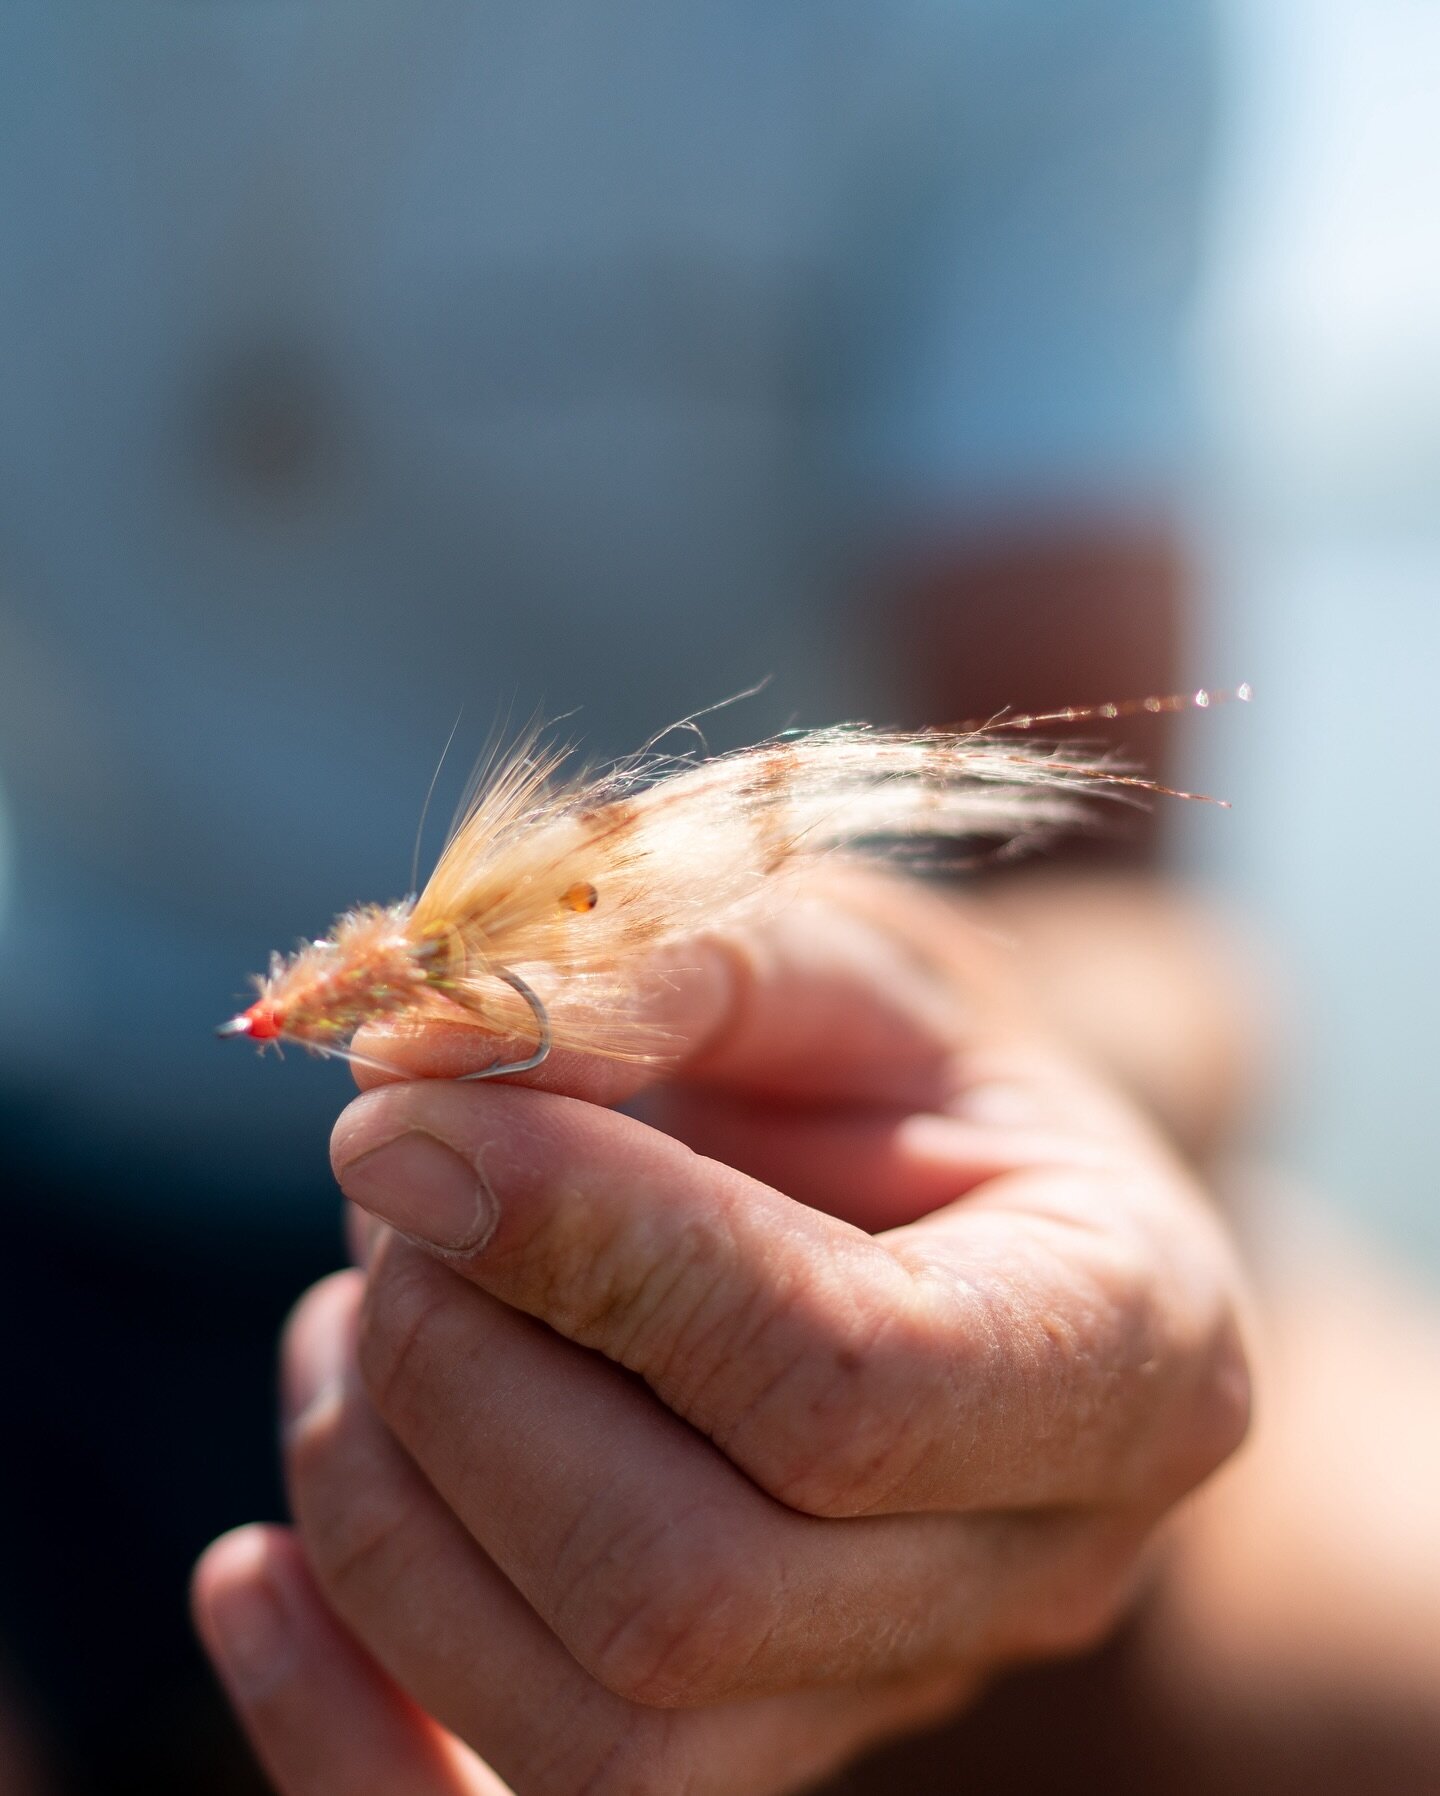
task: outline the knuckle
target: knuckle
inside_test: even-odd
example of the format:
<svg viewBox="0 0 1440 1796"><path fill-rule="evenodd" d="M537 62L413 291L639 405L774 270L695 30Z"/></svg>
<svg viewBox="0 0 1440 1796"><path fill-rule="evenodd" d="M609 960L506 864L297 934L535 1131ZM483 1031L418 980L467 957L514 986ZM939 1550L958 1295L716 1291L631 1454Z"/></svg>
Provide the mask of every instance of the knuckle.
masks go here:
<svg viewBox="0 0 1440 1796"><path fill-rule="evenodd" d="M904 1424L893 1427L883 1413L872 1410L867 1417L859 1403L851 1426L839 1429L822 1414L813 1416L802 1438L790 1443L758 1468L759 1481L776 1500L798 1513L820 1519L843 1519L878 1513L907 1501L902 1495L920 1455Z"/></svg>
<svg viewBox="0 0 1440 1796"><path fill-rule="evenodd" d="M628 1702L647 1708L671 1708L719 1699L740 1689L775 1624L776 1580L764 1581L754 1573L754 1543L739 1539L732 1523L709 1508L643 1523L577 1546L559 1572L555 1627L570 1651L602 1686Z"/></svg>
<svg viewBox="0 0 1440 1796"><path fill-rule="evenodd" d="M329 1517L323 1529L306 1529L307 1544L321 1581L342 1615L353 1612L362 1593L367 1603L402 1577L406 1561L406 1513L389 1499L359 1489Z"/></svg>
<svg viewBox="0 0 1440 1796"><path fill-rule="evenodd" d="M1144 1511L1127 1510L1075 1522L1068 1543L1057 1560L1037 1576L1019 1609L1017 1651L1023 1657L1063 1657L1085 1653L1103 1644L1129 1609L1140 1587L1145 1544L1155 1517Z"/></svg>
<svg viewBox="0 0 1440 1796"><path fill-rule="evenodd" d="M1184 1488L1190 1488L1212 1473L1240 1447L1249 1432L1253 1402L1251 1368L1239 1326L1233 1316L1227 1316L1214 1335L1189 1417L1181 1473Z"/></svg>
<svg viewBox="0 0 1440 1796"><path fill-rule="evenodd" d="M343 1436L346 1429L342 1398L319 1406L313 1404L287 1429L284 1439L285 1472L291 1501L304 1523L311 1516L321 1523L336 1503L336 1490L345 1483L344 1449Z"/></svg>
<svg viewBox="0 0 1440 1796"><path fill-rule="evenodd" d="M1133 1501L1175 1501L1211 1474L1240 1446L1249 1430L1252 1403L1251 1370L1227 1256L1213 1256L1209 1267L1197 1258L1188 1286L1172 1278L1164 1280L1148 1294L1147 1337L1154 1344L1150 1363L1163 1370L1150 1384L1148 1406L1137 1407L1135 1472L1129 1487Z"/></svg>
<svg viewBox="0 0 1440 1796"><path fill-rule="evenodd" d="M1023 1629L1022 1650L1027 1657L1065 1657L1083 1654L1100 1646L1111 1634L1129 1605L1132 1581L1114 1568L1093 1566L1070 1575L1029 1607Z"/></svg>
<svg viewBox="0 0 1440 1796"><path fill-rule="evenodd" d="M384 1482L364 1475L358 1447L364 1421L359 1412L364 1398L355 1392L302 1421L287 1445L287 1464L293 1504L310 1560L321 1583L341 1613L351 1612L358 1595L389 1586L402 1572L406 1556L407 1510Z"/></svg>
<svg viewBox="0 0 1440 1796"><path fill-rule="evenodd" d="M745 1432L735 1442L748 1468L769 1494L791 1509L818 1518L846 1518L909 1505L933 1447L937 1376L943 1360L934 1323L907 1290L893 1290L857 1301L852 1293L845 1308L829 1300L817 1306L822 1316L805 1327L808 1349L777 1357L783 1369L763 1398L745 1417Z"/></svg>
<svg viewBox="0 0 1440 1796"><path fill-rule="evenodd" d="M1129 1361L1165 1369L1152 1383L1150 1412L1140 1418L1152 1439L1150 1493L1180 1496L1210 1474L1240 1446L1248 1431L1251 1412L1251 1381L1248 1355L1239 1320L1232 1255L1207 1217L1207 1235L1197 1239L1193 1231L1185 1237L1186 1264L1181 1268L1176 1247L1135 1251L1141 1269L1133 1271L1128 1285Z"/></svg>
<svg viewBox="0 0 1440 1796"><path fill-rule="evenodd" d="M437 1301L435 1269L419 1253L387 1251L372 1273L360 1311L357 1350L362 1379L378 1412L388 1418L422 1418L428 1409L424 1396L439 1351L438 1338L447 1326L446 1308Z"/></svg>

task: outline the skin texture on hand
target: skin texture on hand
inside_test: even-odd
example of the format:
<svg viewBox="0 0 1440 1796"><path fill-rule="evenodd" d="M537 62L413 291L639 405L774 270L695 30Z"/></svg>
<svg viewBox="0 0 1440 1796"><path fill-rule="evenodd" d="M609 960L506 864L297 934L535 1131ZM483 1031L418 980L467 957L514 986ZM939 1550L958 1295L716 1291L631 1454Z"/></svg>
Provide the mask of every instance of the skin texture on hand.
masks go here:
<svg viewBox="0 0 1440 1796"><path fill-rule="evenodd" d="M1087 1646L1123 1608L1153 1524L1234 1448L1246 1424L1247 1382L1235 1264L1209 1207L1149 1128L1024 1015L1002 957L945 902L908 886L846 878L742 941L698 945L676 960L664 999L679 1061L640 1118L603 1107L638 1095L645 1071L558 1056L519 1083L447 1083L494 1052L468 1032L363 1044L420 1077L367 1091L338 1122L332 1151L343 1189L371 1220L360 1231L365 1269L325 1281L299 1307L285 1345L287 1451L296 1532L247 1530L215 1545L196 1574L199 1625L258 1750L285 1796L514 1790L525 1796L777 1791L800 1788L876 1739L955 1709L1001 1666Z"/></svg>

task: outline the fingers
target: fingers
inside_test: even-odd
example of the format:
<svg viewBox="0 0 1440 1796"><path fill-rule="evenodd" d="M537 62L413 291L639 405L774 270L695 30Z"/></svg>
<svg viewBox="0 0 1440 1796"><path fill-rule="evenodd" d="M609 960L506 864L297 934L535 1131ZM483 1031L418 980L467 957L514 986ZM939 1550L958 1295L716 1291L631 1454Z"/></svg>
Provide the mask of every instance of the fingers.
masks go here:
<svg viewBox="0 0 1440 1796"><path fill-rule="evenodd" d="M281 1796L506 1796L500 1780L420 1714L335 1619L316 1588L294 1538L285 1530L251 1525L213 1543L196 1568L192 1595L197 1627L255 1749Z"/></svg>
<svg viewBox="0 0 1440 1796"><path fill-rule="evenodd" d="M796 1514L765 1495L632 1379L476 1290L393 1236L373 1261L360 1338L360 1360L372 1402L448 1507L579 1661L607 1687L645 1704L694 1704L944 1664L967 1664L1016 1641L1017 1622L1032 1623L1036 1588L1061 1581L1094 1542L1080 1540L1072 1518L874 1516L839 1524Z"/></svg>
<svg viewBox="0 0 1440 1796"><path fill-rule="evenodd" d="M966 1080L941 1111L871 1110L842 1104L791 1109L676 1085L650 1096L643 1117L696 1153L723 1161L801 1204L828 1213L872 1233L894 1228L929 1214L992 1179L1024 1167L1114 1165L1117 1133L1124 1138L1128 1118L1116 1125L1086 1090L1060 1088L1047 1067L1018 1065L1012 1052L1002 1066L992 1054L983 1068L977 1056L967 1056Z"/></svg>
<svg viewBox="0 0 1440 1796"><path fill-rule="evenodd" d="M967 1014L957 995L967 974L971 1006L993 1001L1000 987L984 967L994 952L959 928L952 910L931 896L893 882L848 875L814 894L798 895L772 918L721 938L672 945L637 974L633 1015L665 1040L654 1066L625 1065L560 1050L519 1082L604 1103L620 1102L661 1075L794 1100L930 1101L943 1083L944 1060L959 1039ZM399 1076L455 1078L494 1061L495 1038L469 1027L437 1025L418 1032L367 1031L355 1044L363 1053L393 1066ZM357 1066L361 1087L383 1082L385 1075ZM948 944L938 959L935 940Z"/></svg>
<svg viewBox="0 0 1440 1796"><path fill-rule="evenodd" d="M1051 1503L1170 1505L1216 1468L1239 1445L1249 1425L1249 1367L1238 1312L1239 1277L1228 1242L1203 1201L1178 1172L1144 1161L1083 1170L1064 1166L1016 1171L989 1182L969 1198L885 1238L919 1283L952 1297L961 1312L975 1303L968 1326L985 1331L993 1346L983 1404L971 1412L976 1432L966 1471L970 1480L1017 1507Z"/></svg>
<svg viewBox="0 0 1440 1796"><path fill-rule="evenodd" d="M901 1349L921 1321L919 1296L904 1267L860 1232L799 1205L625 1117L553 1094L424 1082L375 1091L353 1104L337 1126L333 1158L346 1193L408 1234L427 1233L453 1250L466 1275L498 1298L643 1376L667 1406L699 1428L780 1501L811 1510L833 1436L850 1441L835 1476L863 1461L890 1487L906 1469L895 1461L930 1449L905 1433L917 1399L909 1384L919 1369ZM870 1502L847 1490L819 1506L864 1509ZM856 1403L864 1385L887 1385L884 1404Z"/></svg>
<svg viewBox="0 0 1440 1796"><path fill-rule="evenodd" d="M356 1274L339 1274L312 1291L293 1322L286 1352L287 1467L292 1505L312 1567L329 1604L422 1709L479 1750L519 1790L581 1788L632 1733L627 1706L584 1674L442 1504L375 1416L361 1391L353 1360L354 1321L363 1281Z"/></svg>
<svg viewBox="0 0 1440 1796"><path fill-rule="evenodd" d="M297 1320L298 1343L292 1339L290 1397L303 1406L288 1435L292 1498L310 1561L328 1602L407 1694L529 1796L673 1796L673 1792L780 1791L804 1783L881 1733L955 1700L956 1680L949 1672L892 1689L821 1691L685 1712L641 1706L607 1687L583 1668L477 1546L381 1425L348 1370L305 1365L318 1336L334 1342L359 1293L356 1275L343 1275L321 1287Z"/></svg>
<svg viewBox="0 0 1440 1796"><path fill-rule="evenodd" d="M1006 1176L911 1230L874 1240L627 1118L554 1094L420 1082L367 1094L341 1117L332 1152L346 1194L411 1235L441 1244L459 1272L495 1296L635 1372L777 1501L814 1515L1109 1501L1148 1494L1146 1480L1223 1452L1236 1425L1224 1380L1238 1352L1231 1317L1231 1266L1218 1234L1174 1171L1118 1147L1091 1150L1094 1165ZM985 1175L957 1157L954 1188L964 1191Z"/></svg>

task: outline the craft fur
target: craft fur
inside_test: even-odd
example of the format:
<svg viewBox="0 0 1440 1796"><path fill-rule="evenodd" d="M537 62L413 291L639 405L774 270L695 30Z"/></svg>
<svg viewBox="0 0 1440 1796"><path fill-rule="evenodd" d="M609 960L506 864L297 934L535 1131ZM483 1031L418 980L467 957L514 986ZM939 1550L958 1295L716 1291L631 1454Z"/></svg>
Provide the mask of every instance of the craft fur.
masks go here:
<svg viewBox="0 0 1440 1796"><path fill-rule="evenodd" d="M649 1057L658 1044L632 1016L636 980L656 948L753 919L783 901L823 857L900 858L938 843L1020 843L1083 818L1090 795L1121 796L1135 788L1166 791L1104 758L1013 736L1037 725L1206 705L1230 695L1199 694L998 720L981 728L894 733L856 724L792 735L700 761L645 755L598 776L560 777L566 752L542 748L533 732L480 783L419 897L353 910L337 919L329 936L272 959L255 1002L220 1031L350 1057L349 1040L365 1023L462 1023L506 1041L540 1033L537 1053L489 1070L510 1071L538 1062L551 1044L614 1057Z"/></svg>

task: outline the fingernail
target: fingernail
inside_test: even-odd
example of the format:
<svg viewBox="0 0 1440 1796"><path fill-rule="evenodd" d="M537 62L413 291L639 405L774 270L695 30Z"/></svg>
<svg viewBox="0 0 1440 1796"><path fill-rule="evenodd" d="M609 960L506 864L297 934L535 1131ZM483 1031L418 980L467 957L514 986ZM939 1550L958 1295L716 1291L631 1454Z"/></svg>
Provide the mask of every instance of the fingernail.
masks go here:
<svg viewBox="0 0 1440 1796"><path fill-rule="evenodd" d="M225 1583L210 1595L205 1605L209 1626L206 1630L225 1680L240 1702L255 1702L285 1677L294 1657L288 1617L264 1566L259 1546L249 1576Z"/></svg>
<svg viewBox="0 0 1440 1796"><path fill-rule="evenodd" d="M339 1170L340 1183L347 1197L409 1237L449 1252L474 1252L484 1245L498 1221L498 1209L493 1194L472 1165L435 1137L415 1130L371 1151Z"/></svg>

